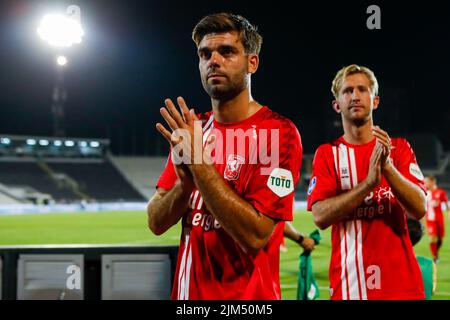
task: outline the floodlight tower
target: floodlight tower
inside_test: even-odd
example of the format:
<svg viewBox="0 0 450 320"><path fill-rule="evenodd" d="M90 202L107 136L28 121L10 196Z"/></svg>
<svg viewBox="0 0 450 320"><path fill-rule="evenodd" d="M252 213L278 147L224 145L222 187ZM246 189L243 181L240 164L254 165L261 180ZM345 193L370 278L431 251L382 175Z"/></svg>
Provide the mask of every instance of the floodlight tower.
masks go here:
<svg viewBox="0 0 450 320"><path fill-rule="evenodd" d="M57 67L57 71L56 80L53 90L52 97L52 104L51 108L53 117L53 135L61 137L65 135L64 124L64 106L67 98L67 94L66 89L64 83L64 67L67 62L67 58L64 56L58 56L56 60Z"/></svg>
<svg viewBox="0 0 450 320"><path fill-rule="evenodd" d="M70 48L73 44L77 44L81 43L84 32L81 26L80 18L81 12L78 6L72 5L66 8L66 15L56 14L48 14L43 17L39 26L37 32L41 39L45 41L51 46L59 50L56 52L59 53L64 49ZM53 132L54 136L65 136L64 123L64 107L67 97L67 92L64 85L64 70L68 62L67 58L63 54L58 54L56 58L57 71L56 82L53 89L52 98Z"/></svg>

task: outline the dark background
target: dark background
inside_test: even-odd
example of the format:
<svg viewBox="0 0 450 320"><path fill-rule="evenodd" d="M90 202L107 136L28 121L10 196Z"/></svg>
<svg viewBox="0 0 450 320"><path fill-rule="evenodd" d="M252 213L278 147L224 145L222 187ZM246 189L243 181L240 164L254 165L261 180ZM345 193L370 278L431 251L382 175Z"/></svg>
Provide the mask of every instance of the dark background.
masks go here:
<svg viewBox="0 0 450 320"><path fill-rule="evenodd" d="M69 60L65 70L65 82L68 93L65 129L67 137L111 138L113 152L117 154L166 154L166 144L153 127L161 118L159 114L164 98L182 96L200 112L210 109L210 100L202 88L198 73L196 49L190 37L192 29L200 18L209 13L229 11L243 15L258 26L264 40L260 57L260 68L251 81L254 99L293 120L301 132L305 153L313 153L318 145L341 134L339 118L331 108L331 82L337 70L348 64L355 63L367 66L375 72L380 85L381 106L374 114L375 122L394 136L412 133L436 133L446 150L450 150L450 94L450 4L443 1L409 2L353 2L253 1L108 1L104 0L76 1L0 1L0 134L52 136L53 132L51 110L51 94L56 77L55 51L37 37L36 31L40 18L54 8L63 12L70 3L81 7L81 20L85 33L82 43L65 52ZM366 27L367 7L375 3L381 7L381 30L370 30Z"/></svg>

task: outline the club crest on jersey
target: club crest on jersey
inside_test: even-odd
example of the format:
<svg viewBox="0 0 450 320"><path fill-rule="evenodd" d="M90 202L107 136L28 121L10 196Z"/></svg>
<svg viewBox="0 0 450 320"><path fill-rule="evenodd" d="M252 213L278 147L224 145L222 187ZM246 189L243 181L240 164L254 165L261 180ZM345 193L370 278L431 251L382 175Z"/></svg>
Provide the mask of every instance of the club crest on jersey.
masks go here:
<svg viewBox="0 0 450 320"><path fill-rule="evenodd" d="M231 154L228 157L226 166L224 172L224 178L228 180L236 180L239 178L240 172L244 163L245 163L245 159L242 156Z"/></svg>
<svg viewBox="0 0 450 320"><path fill-rule="evenodd" d="M294 184L292 175L291 171L285 169L279 168L274 168L268 178L267 185L271 191L280 197L284 197L294 191Z"/></svg>
<svg viewBox="0 0 450 320"><path fill-rule="evenodd" d="M316 185L316 180L318 179L314 176L311 180L308 188L307 194L310 195L314 189Z"/></svg>
<svg viewBox="0 0 450 320"><path fill-rule="evenodd" d="M412 175L418 179L420 180L424 180L424 177L419 167L416 163L410 163L409 170L411 174Z"/></svg>

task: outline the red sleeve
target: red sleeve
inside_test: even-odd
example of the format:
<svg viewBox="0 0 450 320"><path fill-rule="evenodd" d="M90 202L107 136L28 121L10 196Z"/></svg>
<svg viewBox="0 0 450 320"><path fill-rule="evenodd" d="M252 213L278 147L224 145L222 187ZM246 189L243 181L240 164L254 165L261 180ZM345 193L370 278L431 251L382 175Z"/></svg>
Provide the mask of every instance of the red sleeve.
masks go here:
<svg viewBox="0 0 450 320"><path fill-rule="evenodd" d="M416 157L410 144L404 139L398 138L397 143L393 146L395 146L395 153L394 164L398 171L407 179L418 186L426 193L426 188L423 175L419 166L417 162Z"/></svg>
<svg viewBox="0 0 450 320"><path fill-rule="evenodd" d="M167 160L166 165L156 185L157 188L161 188L166 190L170 190L175 184L177 180L177 176L174 167L171 157L171 153L170 153Z"/></svg>
<svg viewBox="0 0 450 320"><path fill-rule="evenodd" d="M312 173L308 189L307 198L307 210L310 211L312 206L315 202L336 196L338 188L337 181L336 172L334 168L334 160L330 145L322 145L317 150L314 157L312 167Z"/></svg>
<svg viewBox="0 0 450 320"><path fill-rule="evenodd" d="M259 212L272 218L278 220L293 220L293 212L294 190L300 176L300 169L302 157L302 147L300 134L294 124L287 120L283 120L282 126L279 131L279 136L278 143L271 145L270 132L267 145L268 152L266 154L270 156L272 153L272 148L277 147L279 151L279 159L278 166L273 167L270 163L265 165L259 163L252 166L249 179L248 179L243 197L248 202Z"/></svg>
<svg viewBox="0 0 450 320"><path fill-rule="evenodd" d="M441 190L441 201L447 203L448 203L448 199L446 194L444 190Z"/></svg>

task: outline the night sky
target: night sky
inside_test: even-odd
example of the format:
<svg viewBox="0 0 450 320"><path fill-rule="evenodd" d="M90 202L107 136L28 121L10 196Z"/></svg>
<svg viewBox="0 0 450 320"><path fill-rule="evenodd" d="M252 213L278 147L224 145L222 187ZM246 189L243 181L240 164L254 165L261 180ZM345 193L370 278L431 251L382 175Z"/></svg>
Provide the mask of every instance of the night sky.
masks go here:
<svg viewBox="0 0 450 320"><path fill-rule="evenodd" d="M440 1L386 3L382 2L348 2L298 1L300 8L295 7L292 1L249 2L239 1L96 1L32 1L0 1L0 134L52 136L51 93L56 77L55 56L59 53L38 38L36 31L40 18L47 12L58 9L63 12L70 3L81 7L81 20L85 33L82 43L66 51L69 62L65 69L65 82L68 93L65 129L67 137L110 138L115 154L150 154L165 153L166 144L153 126L161 119L159 114L164 98L182 96L199 111L207 111L210 107L209 98L201 86L195 45L191 39L192 28L201 17L209 13L228 11L242 15L258 26L264 40L260 56L260 68L252 78L252 94L257 101L290 118L296 123L302 136L305 152L312 153L318 145L340 135L341 129L332 124L340 119L331 108L331 82L337 70L348 64L355 63L367 66L375 72L380 84L380 108L375 113L375 122L394 136L412 133L436 133L446 149L450 150L450 6L448 2ZM377 3L381 9L381 30L370 30L366 27L367 7Z"/></svg>

